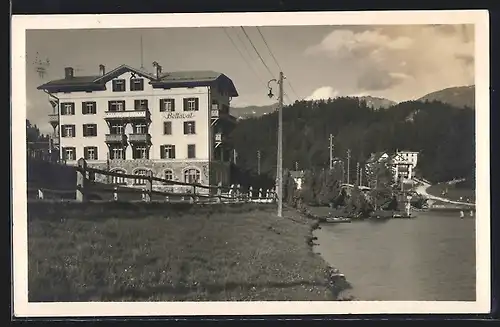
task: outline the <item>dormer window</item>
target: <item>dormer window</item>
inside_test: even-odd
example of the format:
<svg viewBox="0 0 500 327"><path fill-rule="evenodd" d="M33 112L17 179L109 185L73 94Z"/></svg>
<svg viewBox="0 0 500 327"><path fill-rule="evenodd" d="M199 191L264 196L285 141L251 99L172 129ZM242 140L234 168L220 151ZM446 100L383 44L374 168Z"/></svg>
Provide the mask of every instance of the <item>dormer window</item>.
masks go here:
<svg viewBox="0 0 500 327"><path fill-rule="evenodd" d="M142 78L132 78L130 81L130 91L143 91L144 89L144 79Z"/></svg>
<svg viewBox="0 0 500 327"><path fill-rule="evenodd" d="M124 92L125 90L125 80L123 79L115 79L117 80L113 80L112 84L112 88L113 92Z"/></svg>

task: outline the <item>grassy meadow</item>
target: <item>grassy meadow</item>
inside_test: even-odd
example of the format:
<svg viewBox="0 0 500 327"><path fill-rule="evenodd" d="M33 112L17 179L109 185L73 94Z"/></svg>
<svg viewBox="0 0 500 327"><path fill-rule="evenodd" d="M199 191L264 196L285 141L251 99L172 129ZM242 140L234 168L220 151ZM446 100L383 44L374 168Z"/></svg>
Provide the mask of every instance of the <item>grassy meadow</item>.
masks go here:
<svg viewBox="0 0 500 327"><path fill-rule="evenodd" d="M194 206L186 204L150 203L54 203L34 202L28 204L29 280L29 301L211 301L334 300L336 296L327 281L328 265L311 250L311 231L317 223L303 217L295 210L284 209L284 218L277 217L275 206L247 204Z"/></svg>

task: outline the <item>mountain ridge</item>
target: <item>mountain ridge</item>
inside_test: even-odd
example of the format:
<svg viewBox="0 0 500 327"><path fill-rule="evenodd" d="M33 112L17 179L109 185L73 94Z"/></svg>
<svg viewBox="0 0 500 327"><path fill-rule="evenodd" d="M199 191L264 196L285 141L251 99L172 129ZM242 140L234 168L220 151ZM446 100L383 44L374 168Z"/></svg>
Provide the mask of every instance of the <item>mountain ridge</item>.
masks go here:
<svg viewBox="0 0 500 327"><path fill-rule="evenodd" d="M459 86L446 88L429 93L413 101L427 102L438 101L460 108L475 108L475 85L469 85L465 86ZM231 114L239 119L244 119L258 117L274 112L277 107L277 103L274 104L261 106L252 105L243 107L231 107ZM385 98L367 95L363 96L348 96L351 98L357 98L366 102L369 107L376 109L386 109L398 104L398 102ZM407 101L401 101L400 103Z"/></svg>

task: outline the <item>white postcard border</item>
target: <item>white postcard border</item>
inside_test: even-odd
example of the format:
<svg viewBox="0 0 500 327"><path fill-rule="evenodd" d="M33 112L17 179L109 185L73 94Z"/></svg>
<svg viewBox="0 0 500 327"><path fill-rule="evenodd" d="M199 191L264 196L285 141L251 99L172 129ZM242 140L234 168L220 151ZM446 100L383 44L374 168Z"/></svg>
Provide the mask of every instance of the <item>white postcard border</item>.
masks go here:
<svg viewBox="0 0 500 327"><path fill-rule="evenodd" d="M489 313L491 304L490 295L490 190L489 113L489 13L484 10L466 10L462 11L402 11L255 13L159 14L81 15L16 15L12 17L12 97L11 101L12 147L13 263L14 316L21 317L106 316L179 316L202 315L284 315L329 314L438 313L458 314L463 313ZM475 24L476 152L476 214L476 302L421 301L397 301L281 302L141 302L119 303L108 302L70 303L63 302L49 303L28 303L27 290L27 231L25 126L26 108L26 29L77 29L134 28L195 27L249 26L323 25L394 25L398 24Z"/></svg>

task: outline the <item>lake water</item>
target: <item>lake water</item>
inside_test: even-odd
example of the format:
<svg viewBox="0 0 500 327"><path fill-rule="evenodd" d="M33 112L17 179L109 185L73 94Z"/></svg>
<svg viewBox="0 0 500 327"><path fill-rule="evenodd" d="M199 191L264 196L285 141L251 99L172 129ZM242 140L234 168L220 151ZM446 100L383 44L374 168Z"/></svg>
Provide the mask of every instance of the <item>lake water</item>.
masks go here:
<svg viewBox="0 0 500 327"><path fill-rule="evenodd" d="M315 250L332 266L339 269L353 286L350 292L356 300L369 301L475 301L476 277L475 268L476 264L475 253L475 218L468 217L460 219L458 212L448 213L425 212L427 213L417 213L416 219L392 219L381 222L359 222L335 224L325 224L313 234L318 238Z"/></svg>

